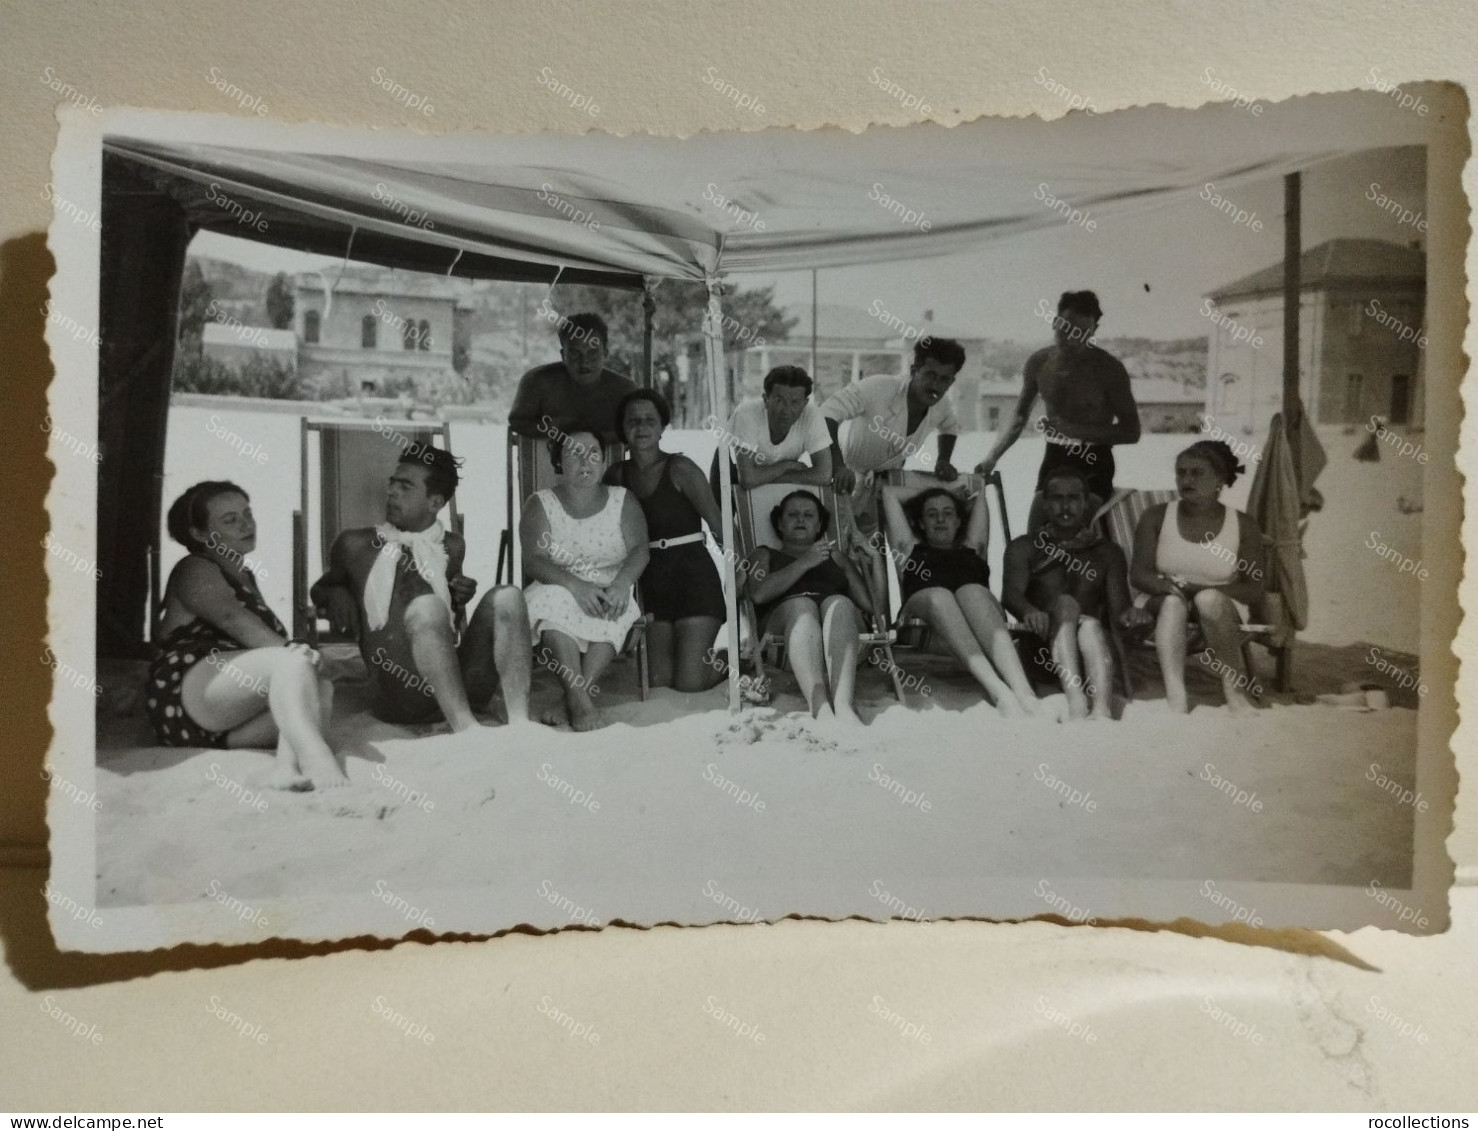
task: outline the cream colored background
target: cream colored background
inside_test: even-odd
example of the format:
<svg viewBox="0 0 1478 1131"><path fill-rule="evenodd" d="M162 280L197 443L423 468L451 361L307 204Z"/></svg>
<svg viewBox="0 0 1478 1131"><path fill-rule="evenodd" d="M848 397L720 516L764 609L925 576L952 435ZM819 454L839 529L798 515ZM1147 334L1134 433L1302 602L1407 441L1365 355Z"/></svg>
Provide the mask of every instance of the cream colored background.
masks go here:
<svg viewBox="0 0 1478 1131"><path fill-rule="evenodd" d="M1308 1107L1395 1110L1478 1108L1471 1064L1478 1000L1472 959L1478 928L1478 888L1454 892L1453 932L1427 941L1368 931L1338 938L1222 932L1225 940L1056 926L784 924L777 927L585 932L462 943L183 950L107 960L56 953L44 922L39 872L11 868L1 876L0 930L10 971L0 986L0 1103L28 1110L728 1106ZM40 758L49 738L41 664L43 492L50 475L39 425L50 368L41 340L50 208L42 193L57 129L43 67L103 104L232 110L206 77L211 66L284 118L450 129L660 131L909 121L866 77L875 64L953 123L985 112L1058 114L1062 104L1032 80L1039 66L1105 110L1146 102L1200 103L1204 66L1260 99L1365 85L1372 65L1386 81L1478 80L1478 15L1469 3L1028 4L937 3L243 4L200 3L24 4L0 2L0 104L7 108L0 178L0 356L9 403L3 415L7 632L3 678L10 724L0 765L0 842L44 843ZM694 78L706 65L762 98L763 118L708 96ZM542 65L598 102L598 117L569 111L534 79ZM435 115L407 114L368 79L376 66L433 103ZM376 996L435 1033L432 1047L413 1046L370 1008ZM868 1008L876 998L931 1033L928 1047L903 1040ZM1478 866L1478 827L1467 804L1449 849L1459 865ZM244 1041L210 1012L212 997L270 1034L265 1047ZM760 1028L764 1046L736 1038L703 1011L710 1000ZM574 1040L539 1010L541 1000L596 1028L599 1045ZM1262 1034L1262 1044L1236 1039L1210 1020L1206 997ZM98 1047L74 1038L46 1014L62 1008L105 1034ZM1044 1023L1048 1007L1091 1025L1091 1045ZM1427 1041L1399 1037L1382 1018L1386 1009L1423 1028ZM1466 730L1457 738L1459 771L1478 767Z"/></svg>

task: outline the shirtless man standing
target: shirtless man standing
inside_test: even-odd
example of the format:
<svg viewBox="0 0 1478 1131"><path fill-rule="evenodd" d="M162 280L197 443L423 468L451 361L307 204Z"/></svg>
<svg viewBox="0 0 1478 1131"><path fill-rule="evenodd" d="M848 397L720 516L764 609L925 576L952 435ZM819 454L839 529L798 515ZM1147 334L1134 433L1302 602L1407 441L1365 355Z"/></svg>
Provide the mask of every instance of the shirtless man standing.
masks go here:
<svg viewBox="0 0 1478 1131"><path fill-rule="evenodd" d="M1149 613L1133 605L1127 583L1128 567L1123 552L1088 523L1088 490L1085 476L1079 469L1062 467L1047 473L1045 496L1046 524L1037 532L1012 539L1005 552L1001 604L1030 631L1019 643L1025 669L1034 682L1060 681L1067 698L1070 718L1091 717L1095 719L1111 719L1113 661L1106 626L1116 622L1126 628L1144 628L1154 621Z"/></svg>
<svg viewBox="0 0 1478 1131"><path fill-rule="evenodd" d="M479 602L458 642L455 621L476 591L477 582L462 575L466 543L460 535L445 530L435 518L456 492L459 462L446 450L412 443L405 448L388 484L385 524L343 531L332 545L328 570L311 588L312 600L337 631L357 635L373 688L372 713L383 722L417 725L445 719L455 732L478 726L471 704L486 707L501 681L509 725L527 725L532 649L529 620L522 591L512 586L496 587Z"/></svg>
<svg viewBox="0 0 1478 1131"><path fill-rule="evenodd" d="M1071 465L1084 473L1090 491L1102 504L1112 495L1115 466L1112 445L1137 443L1142 430L1127 371L1117 359L1090 342L1103 315L1094 291L1063 292L1053 324L1055 344L1034 353L1024 365L1024 382L1013 420L989 454L975 467L978 474L989 475L1023 430L1039 393L1048 411L1042 429L1047 443L1039 473L1029 529L1037 529L1041 520L1041 496L1050 470Z"/></svg>

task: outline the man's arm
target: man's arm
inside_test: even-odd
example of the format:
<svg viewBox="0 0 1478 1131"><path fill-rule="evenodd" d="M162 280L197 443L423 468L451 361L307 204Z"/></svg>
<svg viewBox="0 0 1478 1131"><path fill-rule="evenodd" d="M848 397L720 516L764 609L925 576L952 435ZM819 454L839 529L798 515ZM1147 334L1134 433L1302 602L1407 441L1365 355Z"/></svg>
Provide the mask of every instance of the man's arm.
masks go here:
<svg viewBox="0 0 1478 1131"><path fill-rule="evenodd" d="M355 591L355 583L347 564L349 556L352 531L340 532L331 547L328 567L323 576L310 587L310 598L314 607L329 619L332 629L338 633L357 637L359 633L358 610L358 595Z"/></svg>
<svg viewBox="0 0 1478 1131"><path fill-rule="evenodd" d="M1037 613L1045 615L1028 601L1026 593L1029 580L1030 542L1026 537L1018 537L1009 544L1003 556L1002 607L1019 621L1025 622L1030 614Z"/></svg>
<svg viewBox="0 0 1478 1131"><path fill-rule="evenodd" d="M815 482L799 478L802 474L812 470L797 460L768 460L742 449L735 452L739 486L749 489L777 481L794 482Z"/></svg>
<svg viewBox="0 0 1478 1131"><path fill-rule="evenodd" d="M524 436L536 436L541 403L539 384L535 379L538 369L534 369L525 373L520 379L512 406L509 411L508 426L511 431Z"/></svg>
<svg viewBox="0 0 1478 1131"><path fill-rule="evenodd" d="M998 438L991 451L976 467L976 472L988 476L1005 453L1021 435L1039 393L1036 373L1043 353L1039 352L1028 359L1023 371L1023 387L1018 399L1012 419L1005 430Z"/></svg>
<svg viewBox="0 0 1478 1131"><path fill-rule="evenodd" d="M958 472L953 466L951 459L957 440L957 434L940 431L937 438L938 456L934 472L939 479L952 480L958 476Z"/></svg>
<svg viewBox="0 0 1478 1131"><path fill-rule="evenodd" d="M839 432L842 422L862 416L866 410L865 392L863 386L873 378L866 378L843 387L831 396L822 406L822 413L828 433L834 475L838 488L849 492L855 484L855 473L848 468L840 445Z"/></svg>

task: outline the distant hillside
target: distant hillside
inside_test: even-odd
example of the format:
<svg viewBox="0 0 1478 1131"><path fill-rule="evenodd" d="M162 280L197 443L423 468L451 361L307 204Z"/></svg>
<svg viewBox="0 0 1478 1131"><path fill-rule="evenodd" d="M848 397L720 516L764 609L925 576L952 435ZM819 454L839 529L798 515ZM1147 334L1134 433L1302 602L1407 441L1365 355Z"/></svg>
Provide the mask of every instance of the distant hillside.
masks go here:
<svg viewBox="0 0 1478 1131"><path fill-rule="evenodd" d="M1195 388L1205 389L1208 357L1208 339L1204 337L1163 341L1127 337L1099 339L1097 344L1120 360L1133 378L1169 380Z"/></svg>
<svg viewBox="0 0 1478 1131"><path fill-rule="evenodd" d="M188 260L198 264L206 281L211 287L213 296L246 326L270 326L265 304L267 289L275 273L257 271L234 263L205 256L191 255Z"/></svg>
<svg viewBox="0 0 1478 1131"><path fill-rule="evenodd" d="M1207 338L1199 338L1159 341L1143 337L1098 338L1096 344L1119 359L1133 378L1169 380L1196 388L1204 388L1206 382ZM1008 380L1020 377L1026 361L1042 344L990 339L981 344L982 359L987 369Z"/></svg>

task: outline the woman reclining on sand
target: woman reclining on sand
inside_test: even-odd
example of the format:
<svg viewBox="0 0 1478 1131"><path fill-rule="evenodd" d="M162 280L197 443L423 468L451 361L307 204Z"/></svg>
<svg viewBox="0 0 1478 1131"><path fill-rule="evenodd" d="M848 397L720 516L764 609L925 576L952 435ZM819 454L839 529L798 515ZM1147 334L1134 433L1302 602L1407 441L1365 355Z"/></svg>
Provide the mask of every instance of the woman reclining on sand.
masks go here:
<svg viewBox="0 0 1478 1131"><path fill-rule="evenodd" d="M871 601L861 573L835 540L826 538L832 515L814 493L796 489L771 510L770 521L782 544L778 550L761 545L751 554L742 573L749 596L756 606L757 632L762 636L778 636L785 640L789 667L796 677L812 717L833 717L847 723L861 724L852 704L863 610ZM875 553L862 544L863 552Z"/></svg>
<svg viewBox="0 0 1478 1131"><path fill-rule="evenodd" d="M1146 609L1156 614L1155 641L1170 708L1182 714L1190 709L1183 675L1187 651L1187 626L1192 616L1200 625L1207 647L1200 660L1220 677L1227 706L1234 711L1250 710L1254 705L1242 691L1253 683L1242 659L1239 605L1259 604L1264 594L1266 566L1261 532L1254 519L1219 502L1222 490L1246 470L1224 440L1201 440L1184 450L1176 457L1175 472L1179 501L1148 508L1136 526L1131 581L1135 589L1152 594Z"/></svg>
<svg viewBox="0 0 1478 1131"><path fill-rule="evenodd" d="M277 763L267 785L287 789L325 788L348 783L323 735L332 712L332 683L318 675L319 653L303 642L293 641L263 599L247 556L256 547L256 530L247 493L229 481L206 481L193 485L170 506L167 518L169 536L191 551L170 573L154 638L161 641L146 684L147 712L159 740L163 745L226 748L277 746Z"/></svg>
<svg viewBox="0 0 1478 1131"><path fill-rule="evenodd" d="M533 581L525 592L532 632L539 642L534 659L554 669L564 687L570 725L576 730L592 730L603 724L593 698L599 694L598 683L641 614L633 598L633 587L649 560L648 531L637 497L623 487L604 485L605 455L600 438L590 431L555 428L549 443L550 459L559 479L556 487L538 491L526 501L520 526L524 572ZM543 721L558 722L557 715Z"/></svg>
<svg viewBox="0 0 1478 1131"><path fill-rule="evenodd" d="M938 486L922 490L885 486L882 495L887 537L898 568L903 603L899 619L922 618L983 688L990 702L1007 718L1040 713L1040 707L1009 634L1003 609L989 590L989 570L986 561L990 514L984 490L977 492L967 522L962 521L964 506L957 494Z"/></svg>

